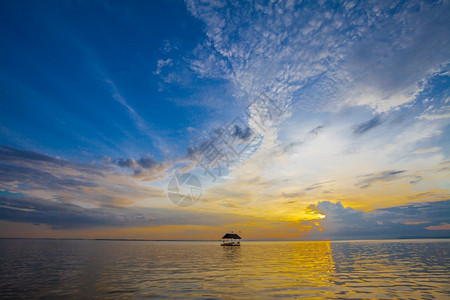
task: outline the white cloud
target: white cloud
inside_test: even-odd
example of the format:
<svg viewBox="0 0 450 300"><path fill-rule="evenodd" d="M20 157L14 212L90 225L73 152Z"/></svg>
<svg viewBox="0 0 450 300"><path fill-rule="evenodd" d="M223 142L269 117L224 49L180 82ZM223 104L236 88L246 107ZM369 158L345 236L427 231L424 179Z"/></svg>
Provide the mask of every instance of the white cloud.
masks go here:
<svg viewBox="0 0 450 300"><path fill-rule="evenodd" d="M431 153L436 152L442 149L440 148L442 147L430 147L428 148L422 148L417 150L412 153L417 154Z"/></svg>
<svg viewBox="0 0 450 300"><path fill-rule="evenodd" d="M443 114L424 114L419 117L419 118L424 119L430 120L434 120L449 119L450 117L450 113L447 113Z"/></svg>
<svg viewBox="0 0 450 300"><path fill-rule="evenodd" d="M166 58L168 59L159 59L157 62L157 67L155 71L154 70L154 74L159 74L161 73L163 68L167 66L169 66L169 67L173 65L173 62L171 58Z"/></svg>
<svg viewBox="0 0 450 300"><path fill-rule="evenodd" d="M293 1L282 1L272 4L238 2L226 5L218 1L201 1L189 0L186 5L193 15L205 22L207 39L194 53L196 58L192 59L192 68L202 76L230 78L241 93L253 96L263 91L283 103L289 103L296 93L313 84L320 89L323 83L335 87L318 96L330 98L325 101L311 95L302 99L310 109L328 110L337 108L333 100L341 99L340 105L365 105L379 112L388 111L412 101L422 91L429 76L448 60L450 53L448 42L450 23L448 19L448 4L442 3L427 4L419 2L395 3L366 2L338 7L333 9L325 4L296 5Z"/></svg>
<svg viewBox="0 0 450 300"><path fill-rule="evenodd" d="M137 113L135 109L131 106L129 104L123 96L119 92L117 87L113 81L107 78L102 79L110 88L112 92L112 98L123 106L126 110L129 116L133 121L139 131L146 136L150 138L154 145L160 149L161 152L168 148L166 144L162 138L156 134L154 132L146 120Z"/></svg>
<svg viewBox="0 0 450 300"><path fill-rule="evenodd" d="M408 175L399 181L410 194L427 186L426 180L419 181L425 170L442 162L444 158L439 152L426 157L412 154L415 150L443 133L443 122L431 122L429 115L436 115L441 106L435 103L442 101L428 96L428 106L435 105L427 114L417 118L421 113L420 100L438 74L445 75L450 55L448 41L450 22L448 18L449 4L445 3L408 2L388 3L377 1L355 3L332 8L324 3L299 4L294 1L279 1L275 3L245 2L224 3L219 1L205 1L187 0L187 6L191 14L204 22L207 39L199 45L190 61L192 69L202 77L225 78L233 82L237 98L251 100L262 91L287 112L284 120L270 126L259 149L243 165L232 168L230 184L221 186L220 192L229 193L228 201L242 202L242 197L265 203L279 201L275 196L285 193L300 195L297 204L311 203L316 197L340 197L350 195L344 201L357 201L355 197L366 197L357 185L359 175L394 170L408 170ZM246 182L251 176L260 178L254 188L261 193L257 196L248 194L249 185L238 184L239 180ZM337 180L320 188L302 193L307 186L331 180ZM308 132L327 122L327 127L314 138L309 137ZM399 187L385 188L385 193L394 193ZM259 117L255 111L249 124ZM366 189L380 189L378 184Z"/></svg>

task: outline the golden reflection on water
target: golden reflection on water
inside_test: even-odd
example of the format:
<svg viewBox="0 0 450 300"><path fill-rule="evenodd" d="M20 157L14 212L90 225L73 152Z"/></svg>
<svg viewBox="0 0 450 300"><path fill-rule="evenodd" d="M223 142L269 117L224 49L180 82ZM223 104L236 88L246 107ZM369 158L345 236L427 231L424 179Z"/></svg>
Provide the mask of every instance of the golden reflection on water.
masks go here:
<svg viewBox="0 0 450 300"><path fill-rule="evenodd" d="M221 285L215 287L222 293L243 293L243 295L291 297L297 295L312 297L322 296L331 290L334 270L334 265L331 251L330 242L300 242L296 243L288 242L254 242L248 243L241 247L222 247L222 263L225 267L222 276Z"/></svg>
<svg viewBox="0 0 450 300"><path fill-rule="evenodd" d="M335 242L243 242L241 247L221 247L218 242L137 242L0 240L0 297L45 298L59 297L74 298L142 298L150 297L181 298L228 298L258 299L275 298L346 299L447 299L450 294L450 241L369 241Z"/></svg>

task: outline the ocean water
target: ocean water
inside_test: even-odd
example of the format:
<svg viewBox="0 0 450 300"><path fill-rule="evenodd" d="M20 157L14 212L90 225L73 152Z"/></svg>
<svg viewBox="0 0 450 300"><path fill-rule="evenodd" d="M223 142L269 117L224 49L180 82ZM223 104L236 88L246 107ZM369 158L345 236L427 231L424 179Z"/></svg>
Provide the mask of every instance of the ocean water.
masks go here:
<svg viewBox="0 0 450 300"><path fill-rule="evenodd" d="M243 241L241 247L221 247L218 242L166 242L120 241L58 240L5 240L0 240L0 298L108 298L209 298L264 299L271 298L344 299L450 299L450 240L400 240L378 241L321 242L259 242Z"/></svg>

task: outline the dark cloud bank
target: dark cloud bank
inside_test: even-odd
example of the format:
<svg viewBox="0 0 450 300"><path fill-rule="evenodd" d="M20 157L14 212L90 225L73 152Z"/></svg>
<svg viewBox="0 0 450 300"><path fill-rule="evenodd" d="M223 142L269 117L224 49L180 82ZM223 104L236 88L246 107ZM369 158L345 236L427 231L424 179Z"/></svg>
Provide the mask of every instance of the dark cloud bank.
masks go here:
<svg viewBox="0 0 450 300"><path fill-rule="evenodd" d="M345 208L340 202L334 203L327 201L320 202L316 205L310 205L307 210L313 213L320 213L327 216L319 222L320 226L313 224L318 221L310 221L302 222L302 225L312 226L307 236L314 238L333 239L373 239L396 238L435 238L450 237L450 230L445 230L445 224L450 224L450 199L445 201L411 204L374 210L369 212L365 212L348 207Z"/></svg>
<svg viewBox="0 0 450 300"><path fill-rule="evenodd" d="M8 192L7 185L19 182L23 185L57 191L97 187L90 176L94 174L101 177L105 170L101 167L75 164L65 160L33 152L0 145L0 192L0 219L5 221L48 225L54 229L85 229L99 227L121 227L171 225L195 225L218 226L238 222L248 222L257 219L231 214L220 214L209 212L193 212L176 209L163 209L132 207L120 207L112 205L107 201L100 202L98 207L92 208L82 207L64 200L55 198L50 200L21 193ZM345 208L340 202L334 203L326 201L307 207L312 214L319 212L327 217L318 221L305 221L300 224L298 228L310 228L307 237L317 239L363 239L432 237L450 237L450 230L447 229L450 223L450 200L413 204L380 209L369 212L365 212L349 207ZM390 170L382 172L364 175L357 185L364 189L378 181L390 181L402 176L408 176L415 180L403 170ZM165 168L160 164L148 156L139 160L124 159L111 162L119 166L136 170ZM62 167L77 171L78 176L59 174L57 170ZM320 187L324 182L310 186L307 190ZM297 195L283 194L286 199ZM246 132L240 132L244 137ZM319 227L314 222L320 222Z"/></svg>
<svg viewBox="0 0 450 300"><path fill-rule="evenodd" d="M45 224L50 226L54 229L86 229L100 227L123 227L146 226L177 225L191 225L220 226L228 223L248 221L248 218L230 214L223 214L194 212L177 209L151 208L136 207L130 208L108 206L104 206L96 208L85 208L69 203L57 202L28 196L18 197L0 196L0 220L15 222L38 224Z"/></svg>
<svg viewBox="0 0 450 300"><path fill-rule="evenodd" d="M99 227L119 227L173 225L195 225L218 226L235 222L242 222L249 221L248 218L227 214L203 213L172 209L130 208L113 207L85 208L73 204L50 201L34 197L0 196L0 220L25 223L46 224L55 229L85 229ZM313 224L318 221L303 221L298 228L311 227L306 237L313 239L377 239L400 238L435 238L450 237L450 232L445 224L450 224L450 200L443 201L406 205L380 209L369 212L365 212L348 207L344 207L340 202L334 203L326 201L308 207L309 212L325 214L326 218L319 221L320 225Z"/></svg>

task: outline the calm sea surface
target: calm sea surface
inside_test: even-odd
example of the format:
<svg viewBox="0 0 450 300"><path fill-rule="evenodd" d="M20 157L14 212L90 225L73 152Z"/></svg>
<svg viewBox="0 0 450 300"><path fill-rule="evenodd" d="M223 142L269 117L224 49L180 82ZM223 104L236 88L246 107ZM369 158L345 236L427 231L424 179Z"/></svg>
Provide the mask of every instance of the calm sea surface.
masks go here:
<svg viewBox="0 0 450 300"><path fill-rule="evenodd" d="M241 247L221 247L218 242L154 242L132 241L81 241L59 240L0 240L0 298L16 297L27 298L47 297L82 298L246 298L256 299L275 298L306 298L328 299L332 298L383 299L401 298L406 299L450 299L450 240L357 241L341 242L243 242Z"/></svg>

